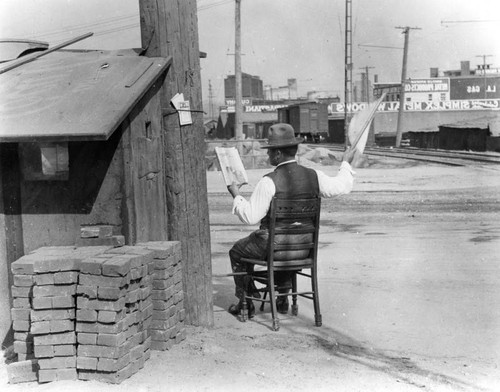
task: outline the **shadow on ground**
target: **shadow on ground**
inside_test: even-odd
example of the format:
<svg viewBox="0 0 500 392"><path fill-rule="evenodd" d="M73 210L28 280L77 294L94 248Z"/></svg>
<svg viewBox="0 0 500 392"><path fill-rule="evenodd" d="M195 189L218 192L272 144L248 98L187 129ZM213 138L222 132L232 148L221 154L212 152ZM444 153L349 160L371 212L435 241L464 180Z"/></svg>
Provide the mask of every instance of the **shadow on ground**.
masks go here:
<svg viewBox="0 0 500 392"><path fill-rule="evenodd" d="M263 312L257 311L255 318L244 323L240 322L234 317L235 324L224 327L229 333L230 338L246 340L254 349L262 349L267 351L284 350L292 355L320 350L327 356L331 356L391 377L397 382L421 388L426 388L430 382L455 389L462 390L481 390L483 389L458 378L439 372L428 370L411 358L386 351L365 346L360 342L330 326L315 327L313 319L300 314L296 316L287 315L281 316L280 330L276 332L272 330L270 311L266 308ZM215 313L221 312L226 313L229 306L236 301L234 294L234 286L231 277L214 278L214 305Z"/></svg>

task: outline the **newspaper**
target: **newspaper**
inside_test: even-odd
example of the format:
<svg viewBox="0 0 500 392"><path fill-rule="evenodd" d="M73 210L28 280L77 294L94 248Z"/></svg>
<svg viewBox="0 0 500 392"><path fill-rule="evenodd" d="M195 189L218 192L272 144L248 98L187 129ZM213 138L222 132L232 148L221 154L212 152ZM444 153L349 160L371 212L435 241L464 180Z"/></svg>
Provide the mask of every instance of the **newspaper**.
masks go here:
<svg viewBox="0 0 500 392"><path fill-rule="evenodd" d="M385 93L376 101L371 103L364 109L354 115L349 124L348 137L351 148L356 149L361 154L363 154L366 144L370 127L379 105L385 97L386 93Z"/></svg>
<svg viewBox="0 0 500 392"><path fill-rule="evenodd" d="M216 147L215 151L224 180L227 186L232 185L230 184L235 183L239 186L246 184L248 184L248 177L242 161L239 154L237 149L234 147Z"/></svg>

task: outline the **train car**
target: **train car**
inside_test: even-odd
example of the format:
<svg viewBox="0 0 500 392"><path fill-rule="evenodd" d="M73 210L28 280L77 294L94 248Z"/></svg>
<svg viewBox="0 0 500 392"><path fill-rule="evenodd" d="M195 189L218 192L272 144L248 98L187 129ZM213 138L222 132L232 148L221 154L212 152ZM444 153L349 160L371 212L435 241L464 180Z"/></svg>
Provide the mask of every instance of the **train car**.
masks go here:
<svg viewBox="0 0 500 392"><path fill-rule="evenodd" d="M324 103L312 102L307 102L303 103L299 103L278 109L278 122L288 123L294 128L296 135L304 138L306 142L311 142L318 143L325 139L328 135L328 105Z"/></svg>

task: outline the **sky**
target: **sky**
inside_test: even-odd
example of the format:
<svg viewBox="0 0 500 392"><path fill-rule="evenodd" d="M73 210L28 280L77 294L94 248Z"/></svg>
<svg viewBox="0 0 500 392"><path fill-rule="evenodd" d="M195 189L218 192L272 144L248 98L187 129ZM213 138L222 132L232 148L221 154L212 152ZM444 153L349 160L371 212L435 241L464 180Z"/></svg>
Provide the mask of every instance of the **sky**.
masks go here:
<svg viewBox="0 0 500 392"><path fill-rule="evenodd" d="M500 67L500 0L352 0L352 40L353 80L358 80L367 67L371 81L376 74L379 82L400 82L401 76L404 36L400 27L411 26L409 42L407 76L411 78L427 78L432 66L441 70L460 69L460 61L469 61L473 68L485 61L493 67ZM285 86L289 78L297 79L299 94L304 95L309 91L326 91L333 95L344 96L344 78L345 0L241 0L242 71L260 77L264 85L275 87ZM0 0L0 38L28 38L45 40L52 46L87 32L93 32L94 36L73 45L72 48L98 49L115 49L140 47L139 0ZM207 108L210 82L214 104L223 104L223 81L226 76L234 73L235 0L197 0L200 51L207 52L207 57L200 60L204 104Z"/></svg>

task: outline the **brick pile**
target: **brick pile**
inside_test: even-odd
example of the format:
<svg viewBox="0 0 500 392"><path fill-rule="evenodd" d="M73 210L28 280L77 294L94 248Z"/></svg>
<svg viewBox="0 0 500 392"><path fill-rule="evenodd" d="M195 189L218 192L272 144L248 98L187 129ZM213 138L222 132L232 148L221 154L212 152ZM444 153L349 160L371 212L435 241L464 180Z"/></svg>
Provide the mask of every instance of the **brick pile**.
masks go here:
<svg viewBox="0 0 500 392"><path fill-rule="evenodd" d="M79 379L118 383L136 373L150 356L151 341L149 333L153 309L151 294L152 277L154 269L153 252L139 247L126 246L108 251L96 257L81 262L78 290L77 309L78 359Z"/></svg>
<svg viewBox="0 0 500 392"><path fill-rule="evenodd" d="M185 315L184 300L182 286L182 267L181 260L182 256L180 242L173 243L173 245L168 247L162 242L151 242L137 245L154 252L154 261L155 265L154 269L152 289L153 319L152 317L151 331L152 347L155 350L168 350L174 345L185 339L185 330L184 325Z"/></svg>
<svg viewBox="0 0 500 392"><path fill-rule="evenodd" d="M76 283L78 278L78 262L86 258L105 251L108 247L45 247L21 258L12 264L13 280L12 294L13 298L13 307L11 311L13 317L14 343L14 350L18 355L18 360L25 361L25 368L33 370L28 378L35 379L41 382L60 380L76 379L76 340L74 328Z"/></svg>
<svg viewBox="0 0 500 392"><path fill-rule="evenodd" d="M109 247L46 247L24 256L12 264L14 283L12 289L13 301L12 316L15 342L14 349L20 362L8 366L10 382L36 381L43 382L72 379L95 380L112 383L119 383L137 372L150 356L150 349L165 350L185 338L180 242L149 242L137 246Z"/></svg>

